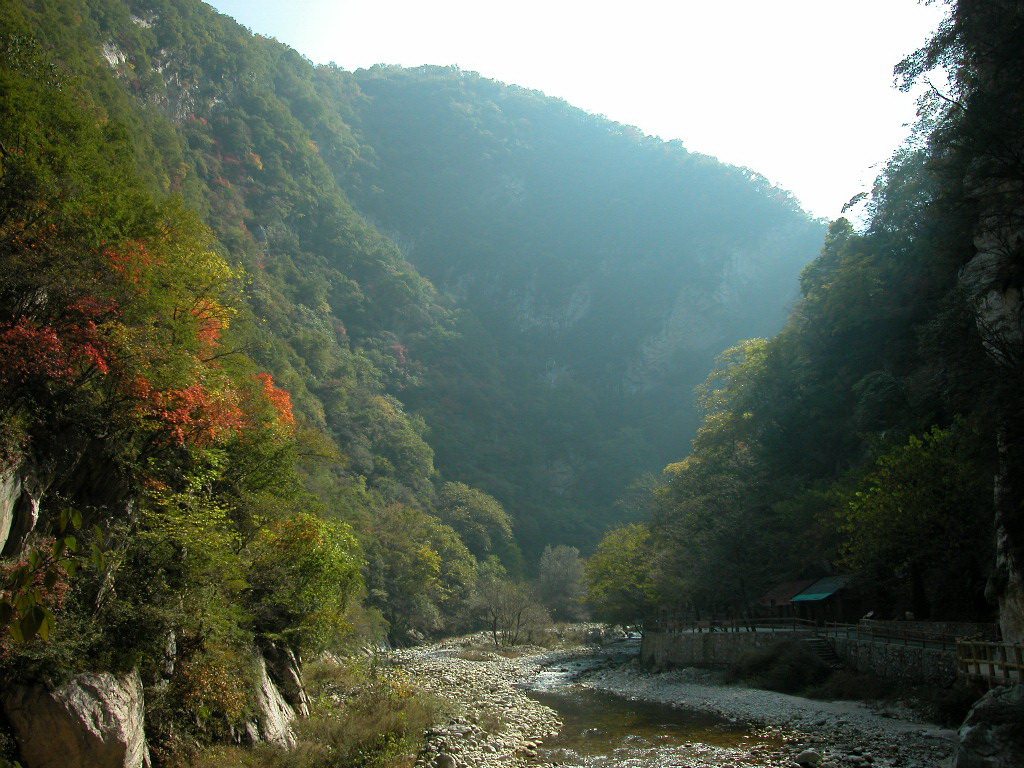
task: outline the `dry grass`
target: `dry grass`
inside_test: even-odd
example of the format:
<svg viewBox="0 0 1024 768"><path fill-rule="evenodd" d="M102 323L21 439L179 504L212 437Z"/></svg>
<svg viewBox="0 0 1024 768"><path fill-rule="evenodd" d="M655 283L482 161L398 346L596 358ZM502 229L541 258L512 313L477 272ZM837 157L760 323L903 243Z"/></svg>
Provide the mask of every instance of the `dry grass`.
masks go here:
<svg viewBox="0 0 1024 768"><path fill-rule="evenodd" d="M447 714L446 706L441 700L417 690L397 668L364 659L316 661L307 666L306 682L313 704L311 717L294 723L299 746L289 752L263 744L252 749L220 745L205 749L192 764L193 768L411 768L422 743L423 733Z"/></svg>

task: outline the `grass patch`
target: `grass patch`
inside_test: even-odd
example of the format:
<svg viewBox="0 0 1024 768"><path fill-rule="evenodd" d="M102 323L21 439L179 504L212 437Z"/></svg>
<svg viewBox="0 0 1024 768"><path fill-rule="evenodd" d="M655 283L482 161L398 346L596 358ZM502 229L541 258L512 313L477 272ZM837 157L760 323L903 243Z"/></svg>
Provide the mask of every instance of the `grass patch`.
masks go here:
<svg viewBox="0 0 1024 768"><path fill-rule="evenodd" d="M456 655L459 659L470 661L480 662L493 661L494 651L483 651L474 649L470 649L461 652Z"/></svg>
<svg viewBox="0 0 1024 768"><path fill-rule="evenodd" d="M448 706L441 700L417 690L399 668L368 659L319 660L308 665L305 677L312 704L311 716L294 723L298 746L289 751L267 745L259 745L251 749L219 745L204 750L193 764L193 768L411 768L421 747L424 732L448 713Z"/></svg>

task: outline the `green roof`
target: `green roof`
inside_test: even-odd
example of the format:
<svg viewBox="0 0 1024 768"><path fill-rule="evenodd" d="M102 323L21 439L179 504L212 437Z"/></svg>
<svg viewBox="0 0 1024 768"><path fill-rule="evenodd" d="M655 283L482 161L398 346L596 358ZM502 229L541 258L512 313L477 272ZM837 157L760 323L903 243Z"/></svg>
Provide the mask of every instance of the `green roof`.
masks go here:
<svg viewBox="0 0 1024 768"><path fill-rule="evenodd" d="M824 600L845 587L850 583L852 577L844 576L838 576L834 577L827 577L820 579L795 596L791 598L791 602L816 601Z"/></svg>

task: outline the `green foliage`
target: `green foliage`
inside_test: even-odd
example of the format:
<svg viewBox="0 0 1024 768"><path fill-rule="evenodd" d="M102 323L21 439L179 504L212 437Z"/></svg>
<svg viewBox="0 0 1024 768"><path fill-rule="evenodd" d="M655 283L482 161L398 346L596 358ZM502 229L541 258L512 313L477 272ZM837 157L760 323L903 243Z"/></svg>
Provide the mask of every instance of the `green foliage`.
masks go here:
<svg viewBox="0 0 1024 768"><path fill-rule="evenodd" d="M316 652L345 632L344 616L362 589L362 551L349 526L339 523L330 523L306 512L264 528L249 546L248 555L250 574L246 601L258 634L268 637L282 639L297 651Z"/></svg>
<svg viewBox="0 0 1024 768"><path fill-rule="evenodd" d="M587 601L595 618L609 623L628 624L639 622L650 612L656 598L655 585L650 575L652 548L651 534L647 526L640 524L630 524L608 532L586 564L587 590Z"/></svg>
<svg viewBox="0 0 1024 768"><path fill-rule="evenodd" d="M443 485L438 493L438 513L441 519L455 530L473 555L480 561L492 555L497 555L509 567L515 568L520 567L520 558L513 534L511 519L499 502L490 495L461 483L449 483Z"/></svg>
<svg viewBox="0 0 1024 768"><path fill-rule="evenodd" d="M982 596L991 509L993 457L983 434L992 432L993 374L958 282L958 252L972 248L970 229L959 208L950 209L950 186L925 150L899 153L876 184L870 224L860 233L842 218L832 224L821 255L801 275L802 296L781 333L769 340L750 340L726 352L697 395L705 416L688 458L669 466L654 496L653 526L658 542L649 570L663 594L674 596L667 610L702 610L749 614L761 594L782 581L817 577L836 568L853 568L869 606L884 614L904 611L970 620L987 616ZM945 579L931 564L957 562L958 579Z"/></svg>
<svg viewBox="0 0 1024 768"><path fill-rule="evenodd" d="M548 545L542 553L538 568L537 592L540 600L550 611L556 621L579 621L586 615L583 603L586 592L586 578L585 565L577 548L564 545L553 547Z"/></svg>
<svg viewBox="0 0 1024 768"><path fill-rule="evenodd" d="M404 643L466 625L466 605L475 575L476 561L454 530L435 517L411 506L392 504L375 509L372 518L365 522L364 544L367 559L366 580L369 604L378 609L389 623L391 639Z"/></svg>
<svg viewBox="0 0 1024 768"><path fill-rule="evenodd" d="M912 436L907 443L880 456L861 479L839 514L844 533L846 561L881 590L894 594L910 590L914 615L927 619L941 606L941 611L969 614L971 605L958 605L957 600L969 600L983 590L991 554L988 528L990 511L984 474L979 473L962 430L934 428L920 438Z"/></svg>

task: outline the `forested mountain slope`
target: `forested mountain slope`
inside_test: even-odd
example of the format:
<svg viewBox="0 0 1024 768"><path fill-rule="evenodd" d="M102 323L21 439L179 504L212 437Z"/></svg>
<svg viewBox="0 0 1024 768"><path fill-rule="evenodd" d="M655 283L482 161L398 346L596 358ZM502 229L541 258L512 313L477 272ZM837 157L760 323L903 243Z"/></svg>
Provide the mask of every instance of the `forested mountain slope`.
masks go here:
<svg viewBox="0 0 1024 768"><path fill-rule="evenodd" d="M515 574L527 567L514 534L533 557L548 542L592 540L619 513L611 502L685 433L691 384L723 344L778 322L794 273L816 247L819 229L789 197L747 170L731 168L533 93L451 69L376 69L355 74L320 66L191 0L43 0L6 5L0 19L3 42L3 288L5 556L20 557L50 532L93 547L100 570L107 543L126 566L84 586L64 609L41 593L12 611L27 633L84 622L97 649L59 652L117 663L173 632L183 637L214 621L225 665L249 642L286 637L298 648L327 641L324 627L304 614L337 579L338 606L351 624L383 625L396 640L466 625L477 563L495 555ZM303 551L328 571L304 585L261 582L269 551L279 546L301 563ZM64 573L57 544L51 556L14 568L11 596L29 588L37 565ZM152 620L136 635L117 634L108 623L142 611ZM100 594L124 597L112 615L85 607ZM203 596L209 582L223 585L218 597Z"/></svg>
<svg viewBox="0 0 1024 768"><path fill-rule="evenodd" d="M360 209L395 239L409 260L461 309L467 309L493 353L494 371L481 368L473 346L456 364L471 375L453 375L448 357L409 399L433 427L439 465L493 491L522 513L521 530L535 547L543 535L529 530L530 522L563 540L583 542L621 513L610 504L638 473L662 465L693 432L694 418L689 391L699 382L715 354L736 339L778 329L798 271L821 244L822 230L787 195L756 174L686 150L679 141L667 143L534 92L450 68L374 67L353 76L363 95L353 126L374 152L374 167L360 174L361 188L347 183ZM487 389L478 387L483 376L492 377Z"/></svg>
<svg viewBox="0 0 1024 768"><path fill-rule="evenodd" d="M353 74L307 62L277 42L252 36L234 22L195 2L67 3L26 4L31 25L85 81L138 146L140 170L162 194L181 195L204 216L219 240L252 277L248 304L271 332L266 359L309 421L327 427L347 458L349 470L389 493L429 495L434 452L445 476L482 486L510 508L521 540L535 556L549 539L586 544L621 513L612 503L637 476L660 466L689 437L694 424L688 391L701 379L715 354L740 338L776 330L799 269L817 249L822 232L789 197L757 176L575 109L561 101L449 68L378 68Z"/></svg>

